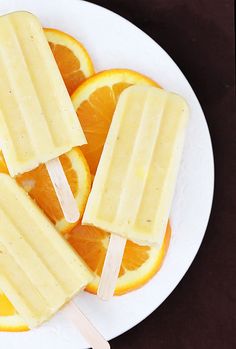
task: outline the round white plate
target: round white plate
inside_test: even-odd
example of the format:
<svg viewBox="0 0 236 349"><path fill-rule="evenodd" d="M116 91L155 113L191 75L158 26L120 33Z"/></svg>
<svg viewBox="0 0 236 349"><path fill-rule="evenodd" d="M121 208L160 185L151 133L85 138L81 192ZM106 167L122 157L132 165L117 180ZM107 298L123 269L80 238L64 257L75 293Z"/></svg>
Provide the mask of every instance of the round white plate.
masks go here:
<svg viewBox="0 0 236 349"><path fill-rule="evenodd" d="M161 84L164 88L177 92L185 97L191 109L191 115L181 168L171 216L173 231L170 247L164 264L159 273L144 287L121 297L115 297L111 302L102 302L95 296L85 293L81 293L76 300L82 310L107 339L113 338L123 333L140 322L159 306L174 289L188 269L196 254L203 238L208 221L212 202L214 182L214 169L211 142L206 122L200 105L193 91L185 77L173 61L162 48L143 32L121 17L107 10L84 1L68 0L58 0L54 1L42 0L35 1L29 0L0 0L0 14L18 10L26 10L32 12L38 16L44 26L58 28L78 38L85 46L93 59L97 71L116 67L133 69L148 75ZM20 348L29 349L47 349L52 348L63 349L67 348L71 349L88 348L87 344L77 331L60 312L51 321L37 329L23 333L0 333L1 348L16 349Z"/></svg>

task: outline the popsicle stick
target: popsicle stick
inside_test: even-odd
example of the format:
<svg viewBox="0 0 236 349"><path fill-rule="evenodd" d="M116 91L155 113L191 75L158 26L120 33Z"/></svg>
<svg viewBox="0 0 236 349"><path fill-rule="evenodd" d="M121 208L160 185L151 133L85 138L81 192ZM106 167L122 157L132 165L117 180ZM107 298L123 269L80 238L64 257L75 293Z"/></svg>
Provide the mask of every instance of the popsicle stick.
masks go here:
<svg viewBox="0 0 236 349"><path fill-rule="evenodd" d="M110 240L102 272L99 285L97 294L101 299L106 300L110 300L114 293L118 276L119 274L120 268L122 261L123 256L126 243L127 240L124 238L114 234L111 234Z"/></svg>
<svg viewBox="0 0 236 349"><path fill-rule="evenodd" d="M77 221L80 217L80 213L75 199L69 185L59 158L54 158L56 159L51 160L46 163L46 167L54 188L66 221L73 223Z"/></svg>
<svg viewBox="0 0 236 349"><path fill-rule="evenodd" d="M82 312L74 302L70 302L64 309L64 311L70 320L72 320L74 324L78 327L80 332L82 335L87 341L91 348L96 349L109 349L110 347L109 343L108 343L92 324Z"/></svg>

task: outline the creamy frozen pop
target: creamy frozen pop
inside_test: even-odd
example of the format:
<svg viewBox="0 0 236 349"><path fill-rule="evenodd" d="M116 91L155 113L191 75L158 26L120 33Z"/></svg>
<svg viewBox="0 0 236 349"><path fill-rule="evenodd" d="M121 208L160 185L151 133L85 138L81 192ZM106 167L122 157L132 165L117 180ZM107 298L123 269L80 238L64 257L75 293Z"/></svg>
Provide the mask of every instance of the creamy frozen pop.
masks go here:
<svg viewBox="0 0 236 349"><path fill-rule="evenodd" d="M39 21L35 16L27 12L16 12L0 17L0 144L10 175L14 176L34 169L41 163L45 163L66 220L73 223L78 219L80 214L58 157L68 151L73 147L84 144L86 140L62 78Z"/></svg>
<svg viewBox="0 0 236 349"><path fill-rule="evenodd" d="M187 105L184 99L178 95L155 87L143 87L137 86L128 88L121 94L105 144L83 219L83 224L90 224L133 241L139 244L161 246L163 239L171 207L182 151L189 114Z"/></svg>
<svg viewBox="0 0 236 349"><path fill-rule="evenodd" d="M105 300L110 299L113 295L127 238L141 245L153 245L161 247L163 240L171 207L182 152L189 112L185 100L178 95L155 87L132 86L126 89L120 96L107 137L83 218L83 224L93 225L106 231L112 233L100 281L98 292L99 297Z"/></svg>
<svg viewBox="0 0 236 349"><path fill-rule="evenodd" d="M0 144L11 176L26 172L68 151L73 147L84 144L86 140L62 78L39 21L35 16L27 12L16 12L0 17Z"/></svg>
<svg viewBox="0 0 236 349"><path fill-rule="evenodd" d="M82 260L64 239L59 234L51 223L22 188L9 176L4 174L0 174L0 284L0 288L6 295L31 329L32 328L39 325L44 321L48 320L52 315L90 282L93 277L93 275Z"/></svg>

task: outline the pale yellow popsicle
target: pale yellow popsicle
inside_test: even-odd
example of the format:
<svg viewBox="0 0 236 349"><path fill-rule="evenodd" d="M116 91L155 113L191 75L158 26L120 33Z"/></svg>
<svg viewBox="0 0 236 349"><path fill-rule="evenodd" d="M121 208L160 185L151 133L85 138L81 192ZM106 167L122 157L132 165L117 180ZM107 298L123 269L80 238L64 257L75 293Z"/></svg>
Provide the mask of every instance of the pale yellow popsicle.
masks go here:
<svg viewBox="0 0 236 349"><path fill-rule="evenodd" d="M189 114L188 107L184 99L178 95L158 88L152 87L133 86L122 92L117 105L95 177L92 189L83 218L83 224L93 225L104 230L121 236L142 245L152 245L161 246L170 212L183 146Z"/></svg>
<svg viewBox="0 0 236 349"><path fill-rule="evenodd" d="M60 308L82 289L92 280L93 276L85 264L64 239L59 234L51 223L21 187L9 176L4 174L0 174L0 284L0 288L6 295L31 329L49 318Z"/></svg>
<svg viewBox="0 0 236 349"><path fill-rule="evenodd" d="M73 147L84 144L86 140L60 73L38 19L33 15L27 12L16 12L0 17L0 144L11 176L28 171L68 151Z"/></svg>

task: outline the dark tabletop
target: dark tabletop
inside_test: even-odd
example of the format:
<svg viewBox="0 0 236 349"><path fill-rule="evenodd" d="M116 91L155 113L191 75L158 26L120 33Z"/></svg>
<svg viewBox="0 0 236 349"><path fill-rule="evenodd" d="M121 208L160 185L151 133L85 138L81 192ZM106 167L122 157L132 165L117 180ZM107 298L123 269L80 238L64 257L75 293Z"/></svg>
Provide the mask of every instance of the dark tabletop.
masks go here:
<svg viewBox="0 0 236 349"><path fill-rule="evenodd" d="M235 306L236 284L235 280L236 274L235 264L236 246L236 202L235 198L236 190L236 125L234 79L234 51L233 0L98 0L93 2L110 9L128 19L148 34L164 48L176 62L191 84L204 110L213 143L216 171L216 178L214 199L212 211L206 234L199 252L188 272L174 291L157 310L141 323L123 335L110 342L113 349L144 349L148 348L167 349L236 349L236 310Z"/></svg>

